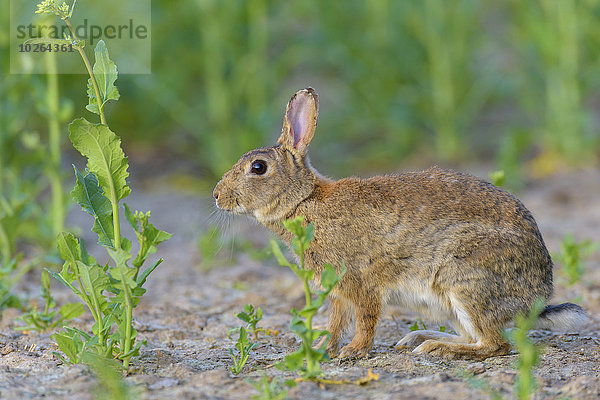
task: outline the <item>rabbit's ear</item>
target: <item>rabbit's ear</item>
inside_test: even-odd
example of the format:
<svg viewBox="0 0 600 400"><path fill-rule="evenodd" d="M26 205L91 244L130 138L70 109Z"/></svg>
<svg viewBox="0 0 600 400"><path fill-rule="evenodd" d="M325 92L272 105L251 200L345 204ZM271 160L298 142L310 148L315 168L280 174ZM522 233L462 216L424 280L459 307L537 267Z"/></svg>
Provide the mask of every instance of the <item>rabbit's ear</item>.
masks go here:
<svg viewBox="0 0 600 400"><path fill-rule="evenodd" d="M297 151L304 154L312 138L317 125L318 113L318 94L310 87L299 91L293 95L287 106L284 118L281 136L279 138L277 143L282 145L288 149Z"/></svg>

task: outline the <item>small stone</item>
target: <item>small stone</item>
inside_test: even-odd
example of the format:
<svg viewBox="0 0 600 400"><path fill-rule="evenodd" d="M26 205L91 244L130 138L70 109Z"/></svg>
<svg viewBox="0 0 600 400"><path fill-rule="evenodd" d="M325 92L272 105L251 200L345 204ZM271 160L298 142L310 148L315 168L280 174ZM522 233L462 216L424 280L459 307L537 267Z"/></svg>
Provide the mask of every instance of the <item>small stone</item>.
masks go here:
<svg viewBox="0 0 600 400"><path fill-rule="evenodd" d="M8 344L4 346L0 350L0 355L6 355L11 353L17 350L12 344Z"/></svg>
<svg viewBox="0 0 600 400"><path fill-rule="evenodd" d="M481 373L485 372L487 368L486 368L485 364L481 362L477 362L470 365L467 368L468 371L475 375L481 374Z"/></svg>

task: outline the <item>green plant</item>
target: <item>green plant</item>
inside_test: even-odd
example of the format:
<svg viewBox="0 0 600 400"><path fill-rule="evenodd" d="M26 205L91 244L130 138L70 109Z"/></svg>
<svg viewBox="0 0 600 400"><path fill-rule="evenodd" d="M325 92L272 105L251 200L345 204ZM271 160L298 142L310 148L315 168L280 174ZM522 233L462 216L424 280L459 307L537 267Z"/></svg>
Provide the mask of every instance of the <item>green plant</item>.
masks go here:
<svg viewBox="0 0 600 400"><path fill-rule="evenodd" d="M239 357L236 356L234 349L230 348L229 353L233 360L234 364L230 368L231 372L236 375L240 373L244 367L249 357L250 351L255 348L259 344L250 342L248 338L248 333L244 327L240 327L239 329L235 329L238 333L238 338L235 347L239 353ZM230 333L231 334L233 330L228 331L228 335L231 339Z"/></svg>
<svg viewBox="0 0 600 400"><path fill-rule="evenodd" d="M280 248L275 239L271 241L273 253L281 265L289 267L303 283L306 303L304 308L299 311L293 308L291 312L293 317L289 328L298 335L302 342L298 350L286 356L284 362L279 366L292 371L297 371L305 379L313 379L323 374L319 363L330 360L326 350L327 339L317 348L313 348L313 342L321 337L328 336L329 331L314 329L312 325L313 318L330 292L345 273L345 267L342 266L342 270L339 275L331 264L325 264L321 276L321 284L323 290L317 291L315 299L310 288L310 283L313 279L315 274L313 270L305 268L304 254L314 236L314 226L311 222L304 228L303 223L305 217L299 216L294 219L283 222L283 226L294 235L292 242L292 248L299 258L299 265L289 262L282 253Z"/></svg>
<svg viewBox="0 0 600 400"><path fill-rule="evenodd" d="M106 123L104 108L109 101L118 100L120 96L115 84L118 75L116 66L109 56L105 43L101 39L95 48L95 61L93 69L84 50L85 43L79 40L69 21L73 11L65 2L59 5L57 1L46 0L38 5L37 13L55 14L65 21L72 35L63 41L79 51L89 75L87 87L88 101L87 110L100 116L100 124L94 124L83 118L76 119L69 126L69 137L73 145L87 160L87 166L83 174L74 166L76 185L71 194L72 198L88 213L94 217L92 231L98 234L98 243L106 249L114 264L99 265L87 252L84 242L69 233L60 233L57 238L59 254L65 261L61 273L51 273L54 277L72 290L89 309L95 321L91 335L81 330L69 327L53 336L60 348L68 357L70 362L83 362L89 352L109 358L117 358L127 368L132 357L138 355L142 342L136 342L137 332L133 327L133 310L145 292L142 286L151 272L161 263L162 258L141 272L142 266L150 254L156 251L156 246L168 239L171 235L155 228L149 221L150 213L133 212L124 204L125 217L134 230L139 244L138 253L129 266L132 248L131 241L121 235L119 209L120 202L132 192L126 180L129 175L127 159L122 151L120 138L110 130Z"/></svg>
<svg viewBox="0 0 600 400"><path fill-rule="evenodd" d="M254 335L254 340L258 340L258 333L260 329L257 329L257 324L262 319L263 313L262 309L259 307L255 307L250 304L245 304L242 312L236 314L237 317L248 324L246 329Z"/></svg>
<svg viewBox="0 0 600 400"><path fill-rule="evenodd" d="M47 270L43 270L41 277L42 286L41 287L41 295L45 303L43 311L39 312L37 306L34 305L29 312L19 317L19 320L27 325L16 327L17 330L23 330L43 332L50 330L58 326L62 326L68 321L79 316L85 312L85 308L83 304L79 303L68 303L61 306L57 314L56 303L51 293L51 284L49 274Z"/></svg>
<svg viewBox="0 0 600 400"><path fill-rule="evenodd" d="M426 330L427 328L422 320L418 319L420 320L416 320L414 324L408 328L412 331L416 331L421 329ZM419 321L422 327L423 328L419 328Z"/></svg>
<svg viewBox="0 0 600 400"><path fill-rule="evenodd" d="M493 171L489 173L489 176L492 184L496 186L501 187L505 185L506 177L505 172L502 170L496 170L498 171Z"/></svg>
<svg viewBox="0 0 600 400"><path fill-rule="evenodd" d="M9 63L1 63L0 73L3 77L0 87L0 180L0 271L0 312L6 307L21 307L21 301L10 292L25 272L35 267L51 248L54 239L64 224L65 206L60 168L61 133L58 127L59 122L66 121L70 113L69 102L60 101L57 82L55 57L53 53L46 53L43 59L46 75L11 75L5 68ZM45 24L45 18L36 18L33 24ZM5 50L3 39L8 37L0 38L0 51ZM21 256L23 247L27 249L25 258Z"/></svg>
<svg viewBox="0 0 600 400"><path fill-rule="evenodd" d="M282 400L287 398L287 390L284 390L281 380L278 378L269 378L264 372L259 380L255 381L248 381L260 394L250 396L252 400ZM287 386L294 384L290 382L286 382Z"/></svg>
<svg viewBox="0 0 600 400"><path fill-rule="evenodd" d="M18 308L21 307L21 300L19 297L12 293L12 289L27 271L31 268L32 264L24 264L19 262L21 257L21 255L7 262L0 264L0 317L3 310L10 307Z"/></svg>
<svg viewBox="0 0 600 400"><path fill-rule="evenodd" d="M580 242L576 242L572 234L567 234L560 244L560 253L554 257L562 264L561 272L567 279L567 284L572 285L580 280L585 268L585 259L589 257L597 248L597 244L592 242L589 240L584 240Z"/></svg>
<svg viewBox="0 0 600 400"><path fill-rule="evenodd" d="M124 381L121 372L121 365L113 360L107 359L96 354L91 353L87 355L85 362L93 371L97 381L96 386L93 391L95 400L130 400L136 397Z"/></svg>
<svg viewBox="0 0 600 400"><path fill-rule="evenodd" d="M536 389L536 384L532 369L537 365L538 361L539 352L536 345L528 338L528 331L533 329L540 314L544 308L544 300L538 299L531 308L528 315L520 314L515 318L516 329L513 330L510 335L519 353L519 357L517 363L518 375L515 385L515 389L517 393L517 399L524 400L530 399Z"/></svg>
<svg viewBox="0 0 600 400"><path fill-rule="evenodd" d="M235 314L239 319L247 323L246 329L243 327L233 328L228 331L228 336L230 340L233 333L238 332L238 339L235 347L239 353L239 358L236 357L234 350L230 348L229 352L235 364L229 369L236 375L240 373L248 359L250 351L255 348L259 344L250 342L248 338L248 333L250 332L254 335L254 340L258 340L258 332L263 331L267 332L267 330L257 327L258 322L262 319L263 313L260 307L255 307L250 304L245 304L242 312Z"/></svg>

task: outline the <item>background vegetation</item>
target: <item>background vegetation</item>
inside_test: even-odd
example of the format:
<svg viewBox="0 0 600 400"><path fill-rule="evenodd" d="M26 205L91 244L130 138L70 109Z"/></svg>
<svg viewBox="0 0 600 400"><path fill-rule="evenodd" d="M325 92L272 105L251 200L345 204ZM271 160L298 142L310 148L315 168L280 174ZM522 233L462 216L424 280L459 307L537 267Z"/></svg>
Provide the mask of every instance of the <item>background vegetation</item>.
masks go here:
<svg viewBox="0 0 600 400"><path fill-rule="evenodd" d="M552 173L566 164L584 164L597 161L599 142L598 89L600 85L600 0L491 1L487 0L364 1L350 0L341 2L252 0L173 2L158 0L152 2L152 75L122 75L117 85L124 95L119 108L108 109L110 121L122 128L124 143L144 142L165 148L196 164L207 178L219 177L247 148L271 143L277 134L285 102L296 89L312 84L321 95L322 111L319 129L312 156L326 163L332 173L355 173L393 168L419 158L445 164L494 159L513 176L526 161L536 174ZM39 87L47 85L44 76L8 76L8 57L2 57L2 165L15 147L25 147L23 132L38 132L44 142L47 129L43 111L30 103ZM60 76L61 96L80 104L86 101L79 90L82 76ZM0 38L3 54L8 49L6 31ZM2 13L2 26L8 26L8 13ZM2 9L8 9L8 1L2 0Z"/></svg>

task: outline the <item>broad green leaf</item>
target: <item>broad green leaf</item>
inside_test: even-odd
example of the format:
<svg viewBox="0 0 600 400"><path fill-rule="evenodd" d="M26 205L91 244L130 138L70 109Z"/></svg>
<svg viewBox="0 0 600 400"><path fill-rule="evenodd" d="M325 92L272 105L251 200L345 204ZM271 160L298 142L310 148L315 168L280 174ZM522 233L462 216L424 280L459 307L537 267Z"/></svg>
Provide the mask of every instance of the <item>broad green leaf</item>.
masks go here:
<svg viewBox="0 0 600 400"><path fill-rule="evenodd" d="M307 247L309 243L313 240L314 236L314 225L311 221L311 223L309 223L305 230L305 235L303 239L304 241L305 247Z"/></svg>
<svg viewBox="0 0 600 400"><path fill-rule="evenodd" d="M111 270L111 273L118 282L117 287L121 289L122 288L123 278L129 289L130 290L135 289L138 285L135 279L136 269L128 267L125 265L121 265Z"/></svg>
<svg viewBox="0 0 600 400"><path fill-rule="evenodd" d="M50 290L51 285L50 281L50 277L48 272L47 270L43 270L42 272L41 279L42 285L46 290Z"/></svg>
<svg viewBox="0 0 600 400"><path fill-rule="evenodd" d="M80 261L82 260L81 249L80 245L76 237L70 233L62 232L57 235L57 248L62 259L69 263L74 264L79 260Z"/></svg>
<svg viewBox="0 0 600 400"><path fill-rule="evenodd" d="M346 271L345 265L342 265L342 270L339 276L334 268L331 264L325 264L324 269L321 276L321 284L328 294L344 275Z"/></svg>
<svg viewBox="0 0 600 400"><path fill-rule="evenodd" d="M107 249L110 256L115 262L117 266L117 267L126 266L128 261L132 258L131 254L127 251L123 249L119 249L115 250L111 249Z"/></svg>
<svg viewBox="0 0 600 400"><path fill-rule="evenodd" d="M79 359L78 354L81 349L77 347L74 338L69 336L63 332L59 332L50 336L53 338L60 349L69 359L70 363L78 363Z"/></svg>
<svg viewBox="0 0 600 400"><path fill-rule="evenodd" d="M81 238L80 240L79 238L81 256L81 260L84 264L89 265L96 264L96 260L91 256L88 254L86 246L84 240Z"/></svg>
<svg viewBox="0 0 600 400"><path fill-rule="evenodd" d="M130 189L126 181L129 175L127 157L126 158L120 146L121 140L107 126L99 124L93 124L82 118L74 120L69 126L70 139L76 149L83 155L88 158L88 162L87 166L88 170L96 176L99 184L104 190L105 194L111 202L117 202L129 195Z"/></svg>
<svg viewBox="0 0 600 400"><path fill-rule="evenodd" d="M284 228L293 234L297 237L303 237L305 232L305 231L302 225L304 220L304 216L297 216L296 218L283 221L283 224Z"/></svg>
<svg viewBox="0 0 600 400"><path fill-rule="evenodd" d="M69 264L70 263L66 262L63 264L62 272L58 273L51 271L48 272L56 279L60 282L64 284L65 286L69 287L73 286L70 284L75 281L76 277L72 272L69 272Z"/></svg>
<svg viewBox="0 0 600 400"><path fill-rule="evenodd" d="M100 40L95 49L95 63L93 67L93 73L97 83L100 95L101 110L99 110L96 94L91 79L88 79L87 92L90 103L85 107L89 111L99 115L102 110L102 113L107 102L111 100L118 100L120 96L117 88L114 84L118 75L116 66L113 61L109 58L108 50L103 40Z"/></svg>
<svg viewBox="0 0 600 400"><path fill-rule="evenodd" d="M244 312L239 312L241 313L236 314L237 317L244 322L249 323L250 323L250 315Z"/></svg>
<svg viewBox="0 0 600 400"><path fill-rule="evenodd" d="M73 166L77 182L75 187L71 193L72 198L82 207L82 209L94 217L93 232L97 233L99 238L98 243L103 246L114 248L114 238L113 215L112 206L110 201L103 193L102 187L98 183L96 176L92 173L88 172L83 176L74 164Z"/></svg>
<svg viewBox="0 0 600 400"><path fill-rule="evenodd" d="M296 371L302 368L304 364L304 356L305 354L302 346L300 349L288 355L284 359L284 364L286 369L290 371Z"/></svg>
<svg viewBox="0 0 600 400"><path fill-rule="evenodd" d="M67 303L60 308L59 313L63 319L67 320L75 318L79 316L85 312L85 306L81 303Z"/></svg>
<svg viewBox="0 0 600 400"><path fill-rule="evenodd" d="M77 263L82 282L89 297L92 305L96 310L98 312L102 312L106 310L107 300L102 292L108 288L110 281L108 277L100 266L96 265L88 266L79 261Z"/></svg>

